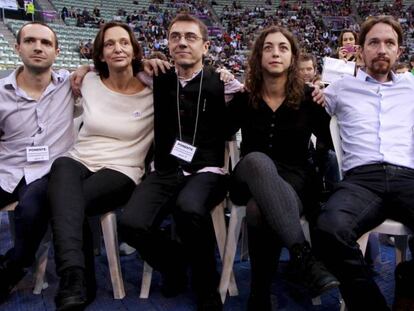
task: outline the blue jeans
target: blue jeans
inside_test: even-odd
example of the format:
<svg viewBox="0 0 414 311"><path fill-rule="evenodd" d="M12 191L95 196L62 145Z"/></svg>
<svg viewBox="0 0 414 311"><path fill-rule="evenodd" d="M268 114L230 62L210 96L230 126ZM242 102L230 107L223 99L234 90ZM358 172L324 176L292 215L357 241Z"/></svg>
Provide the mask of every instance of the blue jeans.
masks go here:
<svg viewBox="0 0 414 311"><path fill-rule="evenodd" d="M15 234L14 247L7 251L6 257L22 267L27 267L32 265L35 259L35 255L42 239L46 233L50 217L50 211L47 202L47 195L48 177L46 176L27 185L23 177L22 180L16 188L13 193L9 193L0 188L0 206L2 207L15 201L19 202L14 212Z"/></svg>
<svg viewBox="0 0 414 311"><path fill-rule="evenodd" d="M357 243L357 239L370 230L382 223L385 219L390 218L401 222L413 230L414 226L414 170L407 168L383 163L357 167L347 172L343 181L340 182L319 215L315 237L312 242L321 259L323 259L330 271L334 273L341 283L341 292L349 311L360 310L388 310L385 299L372 278L364 262L362 254Z"/></svg>

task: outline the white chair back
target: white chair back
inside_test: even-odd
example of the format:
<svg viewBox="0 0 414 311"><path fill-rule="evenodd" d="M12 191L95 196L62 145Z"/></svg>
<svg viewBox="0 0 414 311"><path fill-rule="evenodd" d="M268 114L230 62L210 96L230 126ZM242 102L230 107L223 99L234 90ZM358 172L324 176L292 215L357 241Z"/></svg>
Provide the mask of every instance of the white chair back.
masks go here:
<svg viewBox="0 0 414 311"><path fill-rule="evenodd" d="M335 151L338 163L340 180L341 178L342 180L343 176L342 171L342 167L343 153L341 145L341 139L339 129L338 121L336 116L332 116L330 123L330 131Z"/></svg>

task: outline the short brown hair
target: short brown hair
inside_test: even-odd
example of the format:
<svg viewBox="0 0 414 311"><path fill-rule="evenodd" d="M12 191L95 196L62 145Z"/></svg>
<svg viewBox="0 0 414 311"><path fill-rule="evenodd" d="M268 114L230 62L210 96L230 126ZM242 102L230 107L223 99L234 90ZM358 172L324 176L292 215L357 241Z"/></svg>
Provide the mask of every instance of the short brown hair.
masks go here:
<svg viewBox="0 0 414 311"><path fill-rule="evenodd" d="M381 15L381 16L370 17L365 21L362 24L360 30L359 41L359 45L363 47L364 45L367 33L377 24L379 23L383 23L388 25L391 26L398 36L398 45L402 47L403 41L403 32L402 28L400 24L397 20L390 16Z"/></svg>
<svg viewBox="0 0 414 311"><path fill-rule="evenodd" d="M303 62L311 60L313 65L314 70L316 71L317 67L317 63L316 58L315 56L309 53L301 53L299 57L299 62Z"/></svg>
<svg viewBox="0 0 414 311"><path fill-rule="evenodd" d="M410 64L405 62L399 62L401 63L397 63L395 64L393 69L395 70L393 71L397 71L397 70L406 68L406 69L410 70L411 68Z"/></svg>
<svg viewBox="0 0 414 311"><path fill-rule="evenodd" d="M48 25L45 23L37 21L32 21L34 22L29 22L24 24L18 31L16 37L17 44L20 44L21 38L21 33L23 28L29 25L40 25L45 27L52 31L54 38L54 42L56 50L58 47L58 41L56 32Z"/></svg>
<svg viewBox="0 0 414 311"><path fill-rule="evenodd" d="M107 78L109 77L109 69L107 63L101 60L103 54L104 44L104 37L106 30L115 27L120 27L124 29L128 34L133 48L134 56L132 62L133 74L135 75L141 70L142 64L141 62L142 58L142 49L130 27L124 23L112 21L104 24L97 34L94 40L92 55L93 60L95 69L102 77Z"/></svg>
<svg viewBox="0 0 414 311"><path fill-rule="evenodd" d="M169 36L172 26L177 22L191 22L197 24L200 30L200 32L202 36L203 41L208 41L208 29L206 25L199 19L196 17L186 13L182 13L184 14L178 14L170 23L168 29L168 36Z"/></svg>
<svg viewBox="0 0 414 311"><path fill-rule="evenodd" d="M251 103L253 107L257 107L262 98L263 84L263 73L262 64L263 48L266 37L270 34L275 33L280 33L287 38L291 46L292 52L292 57L290 66L288 69L287 81L285 86L286 102L288 106L294 109L298 109L304 96L304 82L299 73L298 64L300 50L298 42L292 33L285 28L278 26L272 26L262 30L255 42L250 56L248 62L248 67L246 77L246 87L250 93Z"/></svg>

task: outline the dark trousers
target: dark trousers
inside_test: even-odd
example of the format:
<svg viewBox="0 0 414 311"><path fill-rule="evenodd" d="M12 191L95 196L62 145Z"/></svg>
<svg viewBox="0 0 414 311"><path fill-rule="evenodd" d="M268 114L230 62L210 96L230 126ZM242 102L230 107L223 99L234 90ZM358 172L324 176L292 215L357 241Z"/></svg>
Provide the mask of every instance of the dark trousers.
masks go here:
<svg viewBox="0 0 414 311"><path fill-rule="evenodd" d="M291 247L296 244L304 243L305 239L300 222L300 214L303 208L300 199L291 185L281 177L280 173L272 159L262 152L251 152L241 159L235 168L232 179L230 196L235 202L245 204L246 198L251 198L247 205L246 216L248 231L248 243L251 267L251 295L258 297L270 297L270 292L273 275L276 270L282 247Z"/></svg>
<svg viewBox="0 0 414 311"><path fill-rule="evenodd" d="M275 164L271 158L265 154L260 152L251 152L242 158L235 168L232 180L230 195L232 200L240 205L245 204L247 198L253 198L263 218L263 224L268 226L272 235L281 242L283 246L290 248L295 244L299 244L304 242L305 238L300 221L300 215L303 209L301 201L298 195L290 183L283 178Z"/></svg>
<svg viewBox="0 0 414 311"><path fill-rule="evenodd" d="M149 263L154 269L166 274L174 274L178 267L184 268L185 262L189 262L192 268L193 284L195 291L199 296L217 289L219 278L216 268L215 255L215 240L210 213L211 209L223 200L227 191L226 182L226 176L210 173L200 173L185 177L181 171L177 171L165 174L153 172L136 188L124 210L120 220L120 232L124 241L138 249L143 259ZM177 233L182 245L161 234L158 229L164 218L171 212L176 224Z"/></svg>
<svg viewBox="0 0 414 311"><path fill-rule="evenodd" d="M86 217L106 213L126 203L136 184L129 177L122 173L111 169L102 169L96 172L92 172L79 162L67 157L57 158L52 167L48 193L52 216L52 228L54 241L56 268L59 275L65 269L71 267L80 267L85 269L85 263L93 253L93 247L88 223ZM87 255L84 251L88 251Z"/></svg>
<svg viewBox="0 0 414 311"><path fill-rule="evenodd" d="M248 231L248 246L250 258L251 274L250 295L257 297L270 297L271 291L271 286L278 264L283 244L275 235L263 216L261 211L254 200L250 200L246 206L246 219Z"/></svg>
<svg viewBox="0 0 414 311"><path fill-rule="evenodd" d="M14 247L7 251L6 257L10 260L23 267L27 267L33 264L36 252L47 230L50 217L46 194L47 195L48 177L46 176L27 185L23 177L22 180L16 188L13 193L9 193L0 188L0 208L15 201L19 201L14 213L15 236Z"/></svg>
<svg viewBox="0 0 414 311"><path fill-rule="evenodd" d="M357 167L348 172L339 184L323 209L318 219L313 245L330 270L334 273L341 283L341 292L349 311L361 310L388 310L385 299L370 274L365 264L362 254L356 241L365 233L383 222L387 217L401 222L413 230L414 226L414 170L387 164L376 164Z"/></svg>

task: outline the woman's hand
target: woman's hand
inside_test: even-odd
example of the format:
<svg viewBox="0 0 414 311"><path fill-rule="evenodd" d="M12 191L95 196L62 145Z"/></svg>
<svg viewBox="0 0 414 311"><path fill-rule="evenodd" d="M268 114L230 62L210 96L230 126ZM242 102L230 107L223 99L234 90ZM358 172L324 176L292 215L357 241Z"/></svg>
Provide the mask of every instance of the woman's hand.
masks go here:
<svg viewBox="0 0 414 311"><path fill-rule="evenodd" d="M160 59L143 59L142 62L144 71L150 76L158 76L159 72L159 69L162 73L166 73L166 71L170 69L172 65L168 62Z"/></svg>
<svg viewBox="0 0 414 311"><path fill-rule="evenodd" d="M347 61L357 54L358 54L359 50L359 46L357 45L354 45L350 46L343 46L338 49L338 58Z"/></svg>
<svg viewBox="0 0 414 311"><path fill-rule="evenodd" d="M75 72L72 73L70 79L72 91L72 92L76 98L77 97L81 96L81 91L80 91L83 79L88 72L92 70L90 66L88 65L82 65L77 68Z"/></svg>

